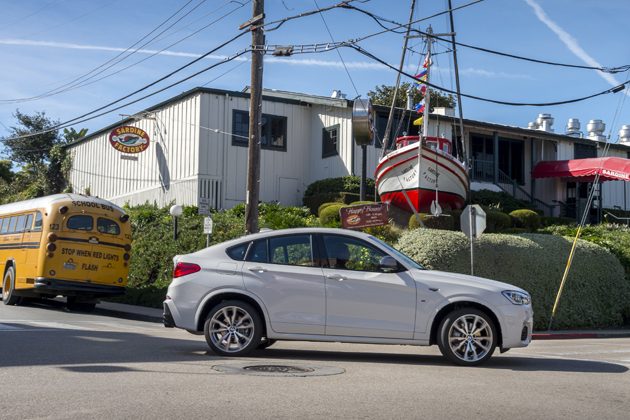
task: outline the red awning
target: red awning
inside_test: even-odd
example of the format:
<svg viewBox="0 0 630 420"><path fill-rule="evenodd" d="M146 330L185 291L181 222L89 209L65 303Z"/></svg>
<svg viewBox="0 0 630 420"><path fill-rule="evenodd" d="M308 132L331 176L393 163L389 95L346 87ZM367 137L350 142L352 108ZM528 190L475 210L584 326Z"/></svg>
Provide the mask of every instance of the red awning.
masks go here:
<svg viewBox="0 0 630 420"><path fill-rule="evenodd" d="M532 172L532 178L548 178L557 177L566 178L571 181L580 182L592 182L599 171L600 176L599 181L608 181L617 180L630 181L630 159L614 157L608 157L606 158L594 158L574 160L554 161L542 161L536 164Z"/></svg>

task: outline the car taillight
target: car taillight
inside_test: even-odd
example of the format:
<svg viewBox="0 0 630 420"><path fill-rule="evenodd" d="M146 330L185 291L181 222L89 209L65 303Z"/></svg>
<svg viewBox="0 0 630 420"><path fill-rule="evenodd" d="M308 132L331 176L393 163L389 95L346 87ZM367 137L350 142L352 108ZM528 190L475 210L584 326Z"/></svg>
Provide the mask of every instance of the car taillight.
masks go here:
<svg viewBox="0 0 630 420"><path fill-rule="evenodd" d="M175 267L173 273L173 277L176 278L191 274L197 272L201 270L200 266L195 264L178 262Z"/></svg>

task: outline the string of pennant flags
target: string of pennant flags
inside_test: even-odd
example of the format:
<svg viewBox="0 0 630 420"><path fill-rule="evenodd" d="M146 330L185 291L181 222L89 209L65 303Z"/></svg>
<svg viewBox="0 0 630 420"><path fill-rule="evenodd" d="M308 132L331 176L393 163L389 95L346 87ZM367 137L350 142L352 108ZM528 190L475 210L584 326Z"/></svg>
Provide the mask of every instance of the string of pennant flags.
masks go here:
<svg viewBox="0 0 630 420"><path fill-rule="evenodd" d="M413 83L416 89L420 90L423 96L423 98L421 102L413 106L413 108L419 114L423 112L425 108L425 101L424 97L426 90L426 85L422 82L425 82L427 78L428 72L428 67L433 63L428 53L424 61L423 66L423 70L419 74L415 75ZM423 121L423 117L420 117L413 122L414 126L422 125Z"/></svg>

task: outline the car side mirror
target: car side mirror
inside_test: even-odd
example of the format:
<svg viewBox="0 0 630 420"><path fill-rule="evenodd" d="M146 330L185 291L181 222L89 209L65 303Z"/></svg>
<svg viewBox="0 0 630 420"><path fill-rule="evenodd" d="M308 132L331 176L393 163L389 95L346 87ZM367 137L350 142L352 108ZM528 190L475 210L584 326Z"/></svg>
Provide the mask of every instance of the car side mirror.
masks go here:
<svg viewBox="0 0 630 420"><path fill-rule="evenodd" d="M399 267L396 259L388 255L386 255L381 258L379 262L379 267L378 265L379 270L387 272L395 272L399 271Z"/></svg>

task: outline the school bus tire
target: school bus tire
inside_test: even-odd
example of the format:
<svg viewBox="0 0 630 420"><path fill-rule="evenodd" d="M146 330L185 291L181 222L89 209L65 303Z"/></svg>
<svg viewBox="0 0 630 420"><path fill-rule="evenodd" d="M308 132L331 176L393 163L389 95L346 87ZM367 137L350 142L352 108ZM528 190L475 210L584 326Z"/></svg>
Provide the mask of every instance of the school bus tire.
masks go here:
<svg viewBox="0 0 630 420"><path fill-rule="evenodd" d="M15 295L15 279L16 279L14 267L9 267L6 271L3 281L2 296L4 305L15 305L21 303L21 297Z"/></svg>

